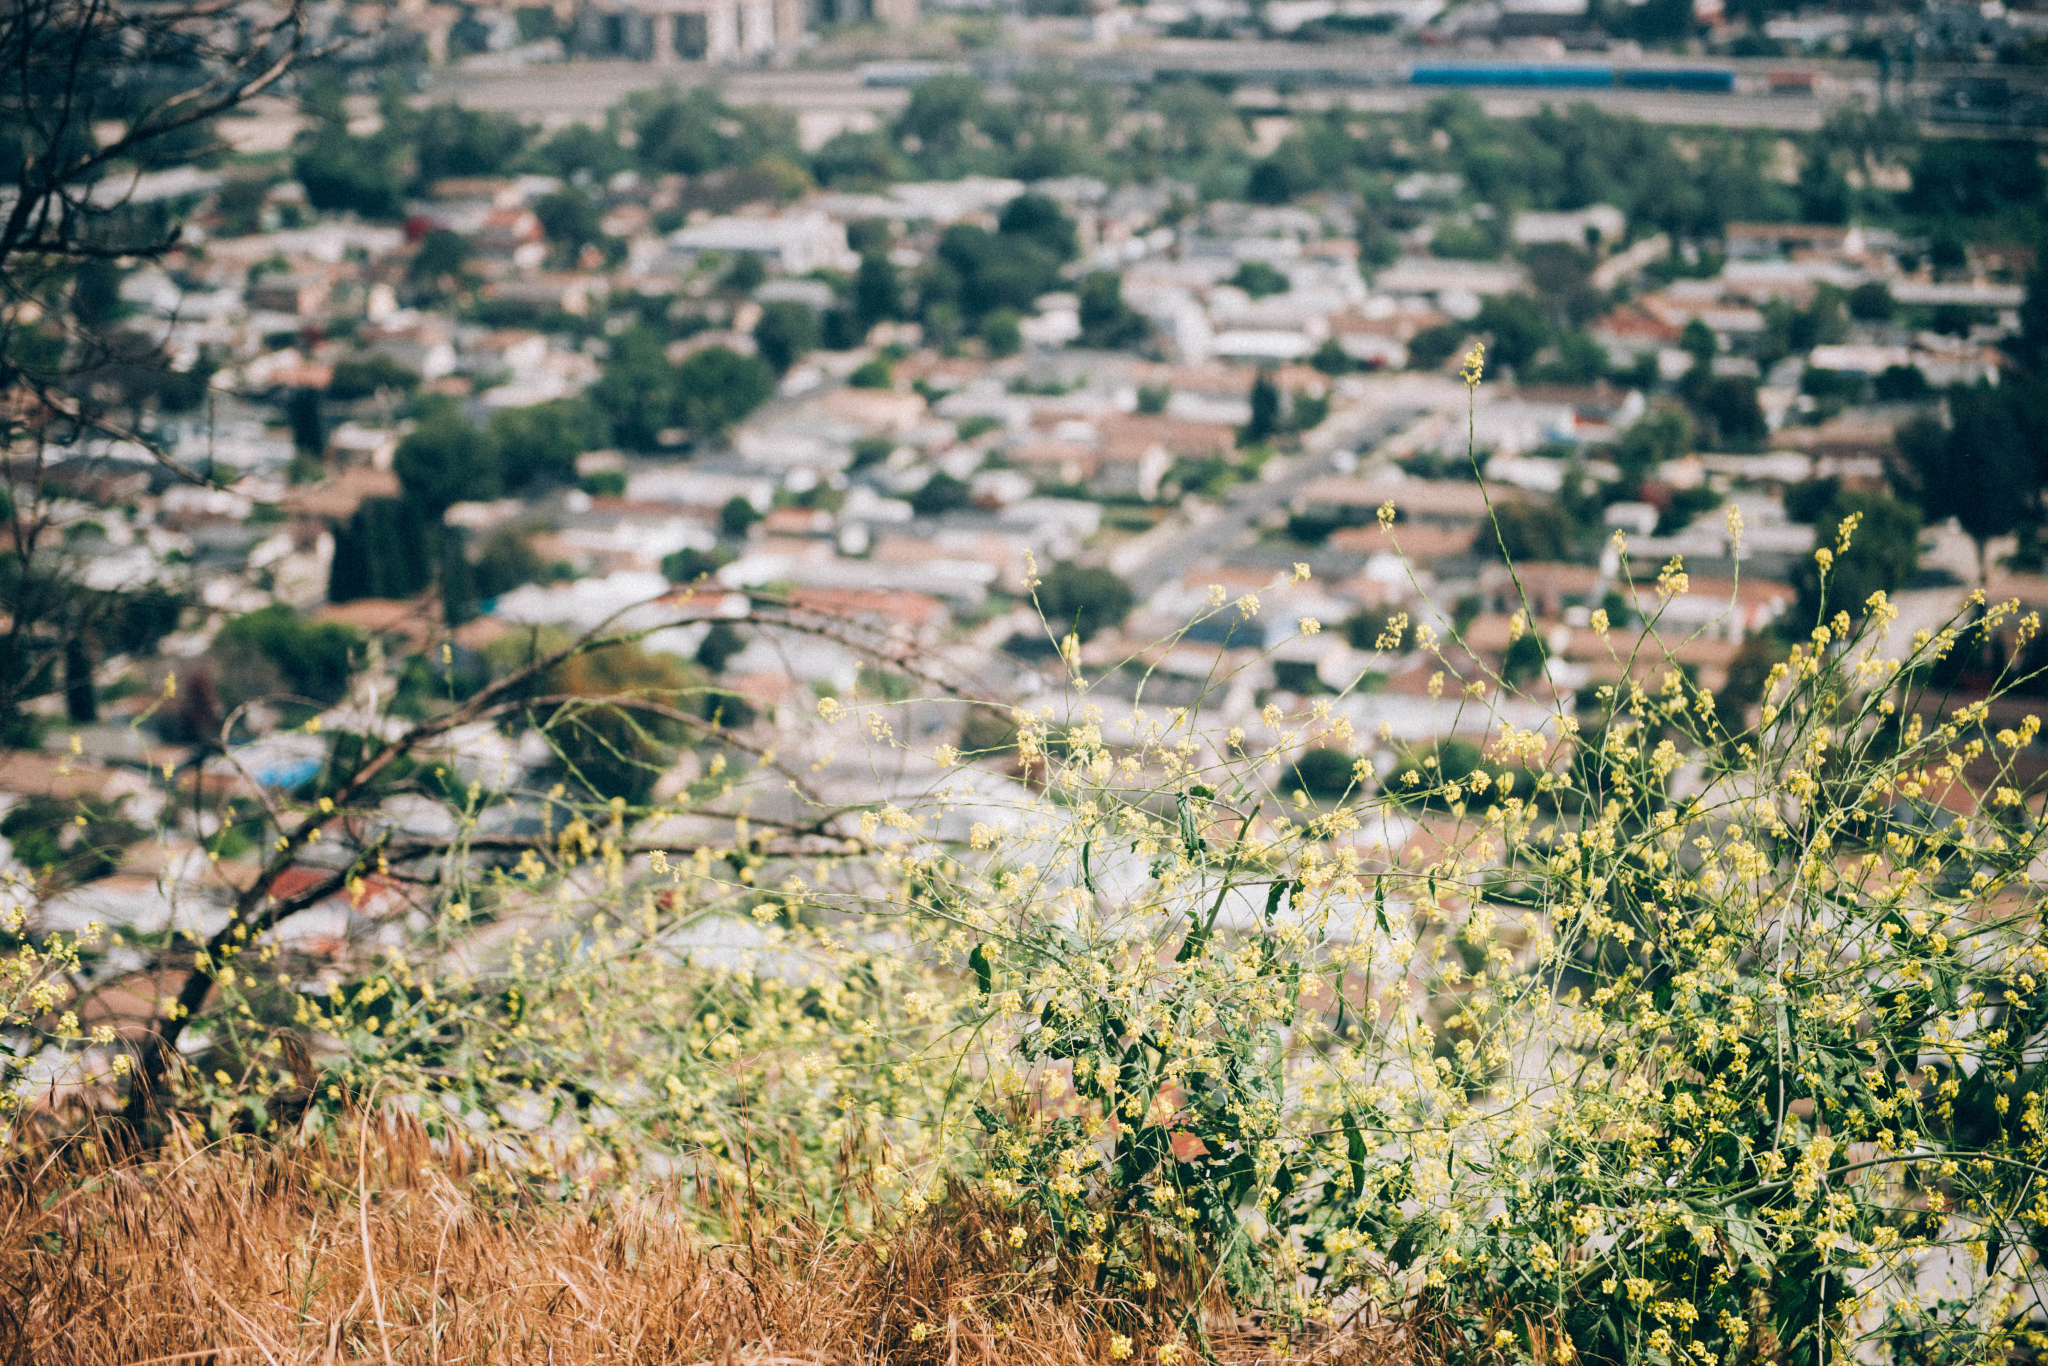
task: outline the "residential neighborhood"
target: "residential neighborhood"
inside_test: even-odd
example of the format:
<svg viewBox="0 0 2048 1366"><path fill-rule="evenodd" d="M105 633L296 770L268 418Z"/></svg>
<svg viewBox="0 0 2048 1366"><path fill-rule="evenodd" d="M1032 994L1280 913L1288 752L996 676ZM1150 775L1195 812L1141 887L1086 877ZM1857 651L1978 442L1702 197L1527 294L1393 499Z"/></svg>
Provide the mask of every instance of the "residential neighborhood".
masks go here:
<svg viewBox="0 0 2048 1366"><path fill-rule="evenodd" d="M132 169L106 215L171 231L161 249L90 261L9 302L11 495L20 563L81 597L17 618L23 653L5 695L1 830L43 928L109 923L149 932L217 926L254 871L262 809L315 791L359 737L439 714L591 632L622 636L605 665L546 674L570 700L641 689L685 700L660 734L557 733L539 717L456 725L433 741L434 770L497 795L477 818L500 833L547 829L565 791L642 812L750 772L749 808L797 818L760 755L809 766L813 800L860 804L931 781L938 751L1017 777L1016 725L1052 705L1185 714L1320 802L1372 788L1421 754L1476 754L1504 721L1561 735L1635 688L1703 687L1731 737L1754 724L1768 674L1818 627L1886 605L1906 638L1996 601L2048 609L2042 497L2048 304L2038 250L2045 171L2033 140L1951 136L1914 89L1871 79L1890 29L1697 14L1661 48L1621 26L1601 39L1619 90L1754 103L1778 122L1717 124L1698 107L1555 100L1503 107L1486 83L1580 78L1578 29L1514 7L1372 7L1364 47L1278 38L1359 18L1347 3L1245 9L1147 4L1001 21L1048 47L1038 66L977 66L973 16L817 15L784 4L437 7L320 13L364 42L215 122L219 145L182 165ZM402 901L330 891L306 979L338 978ZM863 701L900 708L889 775L835 741L825 719ZM1309 785L1298 716L1314 714L1360 738L1356 757ZM1732 85L1679 81L1677 62L1811 61L1821 87L1734 64ZM2018 636L1961 667L1962 688L2038 661ZM1987 52L2039 53L2034 14L2012 9ZM1302 54L1408 65L1382 81L1299 64ZM577 72L624 83L595 109L563 101ZM1205 72L1206 52L1253 53L1274 64ZM1424 67L1414 53L1532 67ZM402 793L379 820L427 820ZM498 99L530 80L531 117Z"/></svg>

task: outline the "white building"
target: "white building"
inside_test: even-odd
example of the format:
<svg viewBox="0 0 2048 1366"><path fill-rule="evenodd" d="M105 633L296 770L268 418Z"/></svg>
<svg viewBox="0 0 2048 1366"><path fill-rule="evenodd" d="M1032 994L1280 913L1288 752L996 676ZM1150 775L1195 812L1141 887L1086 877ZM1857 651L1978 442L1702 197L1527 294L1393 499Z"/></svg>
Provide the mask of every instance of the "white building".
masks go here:
<svg viewBox="0 0 2048 1366"><path fill-rule="evenodd" d="M766 58L778 51L792 51L800 45L809 17L805 0L586 0L576 17L567 46L574 55L605 58L623 58L665 64L687 61L724 62Z"/></svg>
<svg viewBox="0 0 2048 1366"><path fill-rule="evenodd" d="M732 217L713 218L678 230L667 239L671 253L692 256L703 251L758 254L787 274L801 275L822 267L853 269L859 265L858 256L849 249L844 225L821 213L799 213L770 218Z"/></svg>

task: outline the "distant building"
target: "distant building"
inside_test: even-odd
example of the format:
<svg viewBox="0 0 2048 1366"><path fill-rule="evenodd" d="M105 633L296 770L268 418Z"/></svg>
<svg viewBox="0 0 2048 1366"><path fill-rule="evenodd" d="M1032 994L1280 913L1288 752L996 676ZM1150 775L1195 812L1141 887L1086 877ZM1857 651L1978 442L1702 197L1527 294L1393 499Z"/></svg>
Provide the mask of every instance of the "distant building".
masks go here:
<svg viewBox="0 0 2048 1366"><path fill-rule="evenodd" d="M792 50L800 43L807 18L805 0L589 0L580 8L568 39L572 55L669 63L685 61L726 62L765 58L780 50Z"/></svg>
<svg viewBox="0 0 2048 1366"><path fill-rule="evenodd" d="M801 275L819 267L854 268L860 259L848 247L844 225L820 213L791 213L770 218L736 217L713 218L679 229L668 237L669 250L677 256L693 258L700 252L754 253L787 274Z"/></svg>
<svg viewBox="0 0 2048 1366"><path fill-rule="evenodd" d="M917 18L917 0L584 0L568 36L567 46L571 55L664 63L688 61L719 63L765 59L779 52L792 52L801 44L806 29L811 25L874 20L897 27Z"/></svg>

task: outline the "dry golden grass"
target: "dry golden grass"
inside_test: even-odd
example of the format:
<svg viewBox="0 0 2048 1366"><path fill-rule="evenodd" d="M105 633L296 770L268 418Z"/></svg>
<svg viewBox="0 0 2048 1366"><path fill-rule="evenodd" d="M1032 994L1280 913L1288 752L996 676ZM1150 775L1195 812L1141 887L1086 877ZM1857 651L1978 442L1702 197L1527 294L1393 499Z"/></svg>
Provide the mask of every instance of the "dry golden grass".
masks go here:
<svg viewBox="0 0 2048 1366"><path fill-rule="evenodd" d="M402 1363L593 1362L795 1366L872 1362L1036 1366L1116 1362L1119 1346L1097 1300L1046 1269L1021 1270L1007 1243L1010 1220L957 1195L886 1239L834 1235L800 1220L749 1218L731 1201L736 1242L714 1243L691 1231L698 1221L662 1188L620 1186L573 1201L522 1198L502 1174L400 1122L337 1142L170 1147L120 1160L81 1140L18 1156L0 1174L0 1361L88 1366L152 1363ZM1361 1363L1401 1355L1395 1341L1356 1330L1293 1349L1286 1362ZM1211 1347L1222 1362L1276 1361L1270 1335L1235 1324L1212 1334ZM1135 1366L1157 1363L1156 1343L1138 1331L1130 1345Z"/></svg>

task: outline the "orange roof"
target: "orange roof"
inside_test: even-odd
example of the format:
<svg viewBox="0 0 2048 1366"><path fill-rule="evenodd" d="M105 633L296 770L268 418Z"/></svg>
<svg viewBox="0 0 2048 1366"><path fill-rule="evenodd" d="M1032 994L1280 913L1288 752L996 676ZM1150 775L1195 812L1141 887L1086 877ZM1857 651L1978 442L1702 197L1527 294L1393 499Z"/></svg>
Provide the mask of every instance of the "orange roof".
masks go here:
<svg viewBox="0 0 2048 1366"><path fill-rule="evenodd" d="M1097 425L1104 454L1112 459L1136 459L1155 445L1177 456L1203 457L1228 454L1235 445L1235 433L1228 424L1193 420L1160 415L1118 414L1101 420Z"/></svg>
<svg viewBox="0 0 2048 1366"><path fill-rule="evenodd" d="M798 588L790 596L799 607L827 615L840 617L879 616L896 623L915 627L936 624L943 619L945 608L939 599L922 593L873 589L835 588Z"/></svg>

